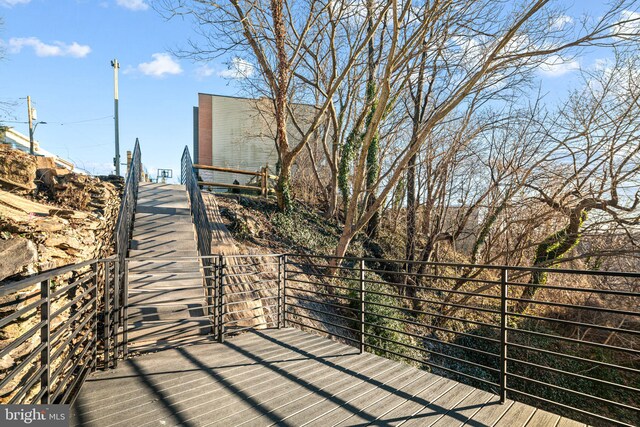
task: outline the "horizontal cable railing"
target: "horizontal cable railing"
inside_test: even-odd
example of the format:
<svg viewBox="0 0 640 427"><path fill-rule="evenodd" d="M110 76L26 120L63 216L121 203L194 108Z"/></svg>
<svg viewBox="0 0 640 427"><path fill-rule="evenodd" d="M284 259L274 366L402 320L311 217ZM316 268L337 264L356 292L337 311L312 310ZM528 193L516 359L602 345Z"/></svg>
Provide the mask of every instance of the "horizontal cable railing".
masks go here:
<svg viewBox="0 0 640 427"><path fill-rule="evenodd" d="M359 349L408 363L494 393L502 399L516 399L595 424L634 425L640 413L640 315L638 307L640 273L598 272L436 263L410 265L405 261L348 258L340 259L308 255L252 254L198 256L205 268L194 273L210 280L211 286L205 286L200 302L212 326L211 337L223 342L226 336L250 329L292 326L334 337ZM17 363L0 377L0 388L6 403L60 403L72 400L87 373L99 366L110 367L126 354L127 319L127 290L128 280L125 268L125 290L119 289L117 257L65 267L1 288L0 297L22 292L16 310L0 320L2 329L19 320L32 319L23 332L0 350L0 356L13 356ZM180 264L194 258L138 258L135 270L170 263L178 271L186 271ZM124 291L124 302L118 297Z"/></svg>
<svg viewBox="0 0 640 427"><path fill-rule="evenodd" d="M9 307L16 306L12 311L4 310L4 317L0 318L0 330L12 337L3 341L3 346L0 350L0 359L7 362L13 362L11 367L0 370L0 402L7 404L44 404L72 402L88 373L100 366L104 368L111 366L118 356L119 344L117 334L119 325L118 306L118 263L116 257L109 259L88 261L56 269L13 283L0 287L0 295Z"/></svg>
<svg viewBox="0 0 640 427"><path fill-rule="evenodd" d="M368 351L399 360L498 394L503 402L508 397L598 424L635 425L640 415L640 273L633 273L439 263L429 263L374 259L287 255L285 259L284 280L284 323L305 329L323 332Z"/></svg>

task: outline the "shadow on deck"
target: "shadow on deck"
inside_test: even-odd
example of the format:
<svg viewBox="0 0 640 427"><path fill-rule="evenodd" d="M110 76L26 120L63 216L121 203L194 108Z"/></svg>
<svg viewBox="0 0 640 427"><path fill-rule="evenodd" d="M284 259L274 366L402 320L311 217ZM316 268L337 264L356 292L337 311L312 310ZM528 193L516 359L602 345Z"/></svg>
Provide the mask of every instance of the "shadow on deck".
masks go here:
<svg viewBox="0 0 640 427"><path fill-rule="evenodd" d="M497 396L415 368L370 354L359 354L353 347L294 329L272 329L260 331L256 330L231 338L223 344L209 343L172 348L128 359L116 369L93 374L84 385L72 409L72 425L97 426L136 426L157 425L202 426L206 425L233 426L312 426L361 425L446 426L458 425L483 426L577 426L581 424L520 403L509 401L500 405Z"/></svg>

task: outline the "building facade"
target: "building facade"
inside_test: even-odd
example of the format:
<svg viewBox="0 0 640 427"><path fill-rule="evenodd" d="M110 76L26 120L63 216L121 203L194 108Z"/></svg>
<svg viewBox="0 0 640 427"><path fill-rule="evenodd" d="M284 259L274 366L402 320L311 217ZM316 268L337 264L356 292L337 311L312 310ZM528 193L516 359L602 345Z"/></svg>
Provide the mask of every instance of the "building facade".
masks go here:
<svg viewBox="0 0 640 427"><path fill-rule="evenodd" d="M259 171L266 166L273 172L278 160L275 139L272 102L268 98L255 99L198 93L198 106L194 108L194 163L251 171ZM235 181L245 185L253 177L246 175L207 171L199 171L203 180L227 184L231 184Z"/></svg>

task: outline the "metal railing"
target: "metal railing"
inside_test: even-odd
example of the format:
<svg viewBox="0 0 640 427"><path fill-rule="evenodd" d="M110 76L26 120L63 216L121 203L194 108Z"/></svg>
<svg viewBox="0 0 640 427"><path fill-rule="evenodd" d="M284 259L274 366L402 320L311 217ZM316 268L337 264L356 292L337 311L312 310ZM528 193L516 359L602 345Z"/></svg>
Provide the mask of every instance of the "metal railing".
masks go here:
<svg viewBox="0 0 640 427"><path fill-rule="evenodd" d="M188 147L185 147L181 160L181 184L184 184L189 195L190 207L194 224L196 229L198 249L200 256L208 258L211 254L211 238L212 234L211 227L208 220L207 209L198 185L198 181Z"/></svg>
<svg viewBox="0 0 640 427"><path fill-rule="evenodd" d="M7 369L3 369L0 378L0 398L2 403L21 404L35 404L72 403L86 376L97 367L110 367L118 355L119 346L117 336L119 318L116 309L118 305L117 257L108 259L94 260L56 269L1 287L0 297L16 307L11 313L0 319L0 329L12 335L0 351L0 359L14 364Z"/></svg>
<svg viewBox="0 0 640 427"><path fill-rule="evenodd" d="M411 273L405 272L406 260L390 260L287 255L284 261L284 322L304 329L320 331L367 351L407 362L434 372L498 394L503 403L508 397L597 424L635 425L640 415L640 273L630 273L518 267L415 262ZM542 276L546 284L538 284Z"/></svg>
<svg viewBox="0 0 640 427"><path fill-rule="evenodd" d="M287 254L213 256L208 275L214 282L207 290L207 307L214 326L213 336L222 342L226 336L249 329L292 326L334 337L359 349L411 364L497 394L503 403L509 397L594 424L634 425L640 413L640 273L630 273L442 263L416 263L409 274L406 270L407 261ZM536 283L542 275L547 275L545 284Z"/></svg>
<svg viewBox="0 0 640 427"><path fill-rule="evenodd" d="M118 257L119 263L118 275L121 289L123 288L124 272L125 272L124 263L128 253L130 240L132 235L133 221L138 195L138 191L142 170L140 145L138 139L136 138L134 149L126 179L114 235L116 253Z"/></svg>

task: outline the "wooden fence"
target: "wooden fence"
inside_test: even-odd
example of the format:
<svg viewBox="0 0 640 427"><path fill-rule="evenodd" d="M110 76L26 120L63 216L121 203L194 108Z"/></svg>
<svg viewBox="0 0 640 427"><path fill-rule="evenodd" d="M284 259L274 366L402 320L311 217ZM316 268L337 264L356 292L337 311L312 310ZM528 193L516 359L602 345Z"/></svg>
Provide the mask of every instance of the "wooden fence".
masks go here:
<svg viewBox="0 0 640 427"><path fill-rule="evenodd" d="M240 174L254 176L258 177L260 183L260 187L247 185L222 183L218 182L201 181L197 182L199 186L207 186L242 190L253 191L259 191L262 196L267 197L270 192L274 192L274 190L269 188L269 179L277 179L277 176L268 174L268 169L266 166L261 168L260 171L250 171L238 169L215 166L199 164L194 164L192 168L199 170L207 170L228 173Z"/></svg>

